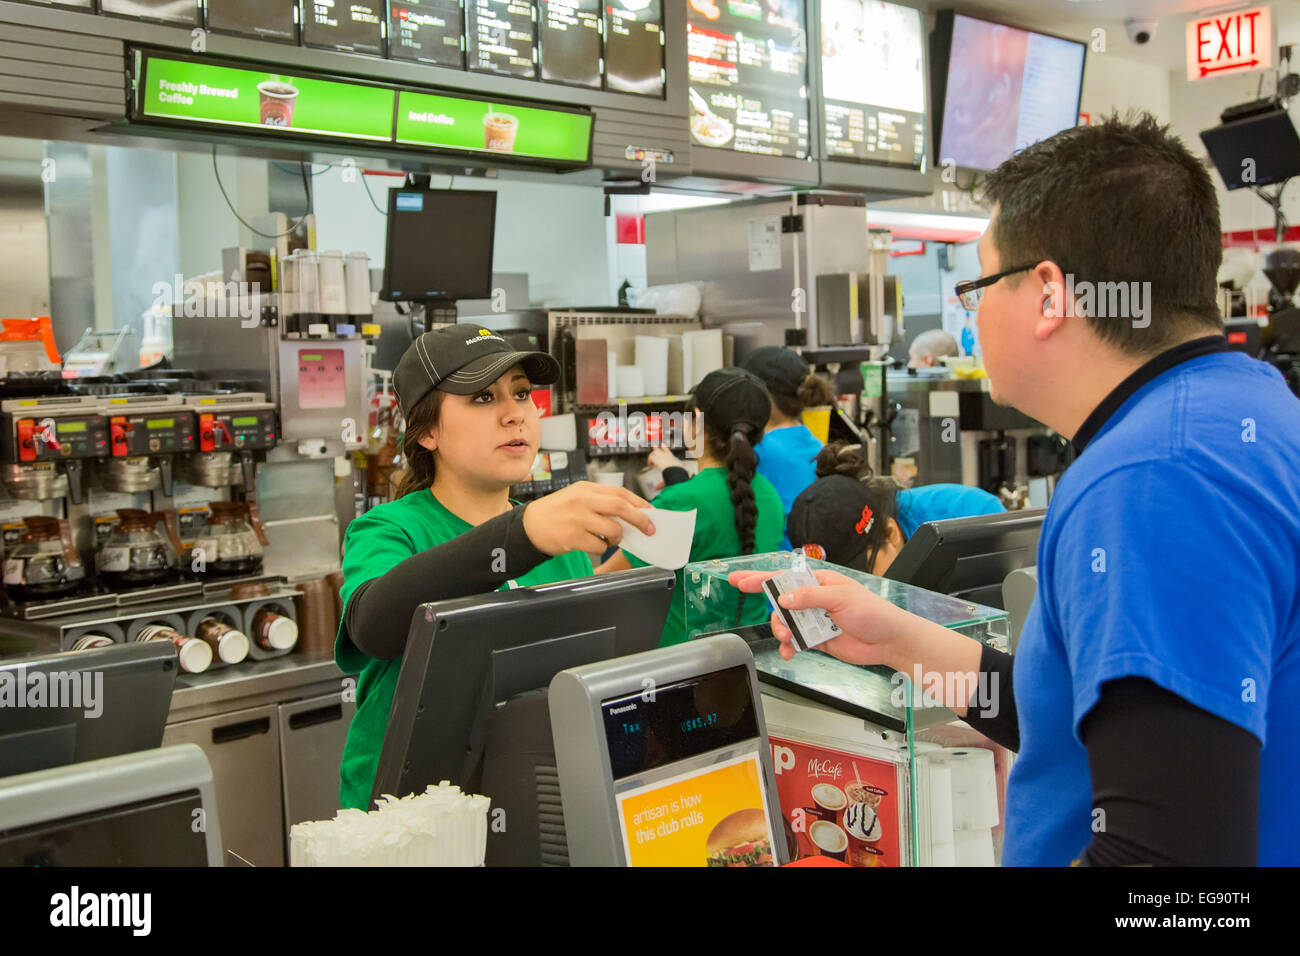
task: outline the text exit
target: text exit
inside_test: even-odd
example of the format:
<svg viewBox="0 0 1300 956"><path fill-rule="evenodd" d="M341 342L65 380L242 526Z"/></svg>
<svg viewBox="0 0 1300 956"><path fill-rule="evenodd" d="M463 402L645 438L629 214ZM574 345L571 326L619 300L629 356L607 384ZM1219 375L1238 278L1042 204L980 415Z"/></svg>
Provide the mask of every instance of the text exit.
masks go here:
<svg viewBox="0 0 1300 956"><path fill-rule="evenodd" d="M1188 80L1195 80L1267 68L1272 65L1272 39L1269 7L1263 7L1189 21L1186 30L1187 64Z"/></svg>

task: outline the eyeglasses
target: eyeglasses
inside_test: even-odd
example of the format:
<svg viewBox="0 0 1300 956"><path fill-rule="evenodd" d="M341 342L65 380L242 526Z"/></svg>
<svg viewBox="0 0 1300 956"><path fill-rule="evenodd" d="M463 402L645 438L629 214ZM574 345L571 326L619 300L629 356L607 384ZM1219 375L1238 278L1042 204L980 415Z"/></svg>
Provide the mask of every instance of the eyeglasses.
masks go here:
<svg viewBox="0 0 1300 956"><path fill-rule="evenodd" d="M1036 263L1031 263L979 279L963 281L956 284L955 292L963 307L969 311L976 311L985 288L1008 276L1035 268Z"/></svg>

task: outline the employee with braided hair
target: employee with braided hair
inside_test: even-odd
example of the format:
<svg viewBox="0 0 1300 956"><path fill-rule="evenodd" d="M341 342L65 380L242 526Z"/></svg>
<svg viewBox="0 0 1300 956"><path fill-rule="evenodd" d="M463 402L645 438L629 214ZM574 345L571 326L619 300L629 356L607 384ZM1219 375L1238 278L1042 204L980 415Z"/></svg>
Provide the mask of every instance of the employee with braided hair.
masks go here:
<svg viewBox="0 0 1300 956"><path fill-rule="evenodd" d="M690 562L778 551L786 518L776 488L758 473L754 446L760 440L771 409L767 392L760 380L740 368L727 368L708 373L694 391L693 403L700 426L692 438L699 455L699 472L694 478L667 486L652 502L656 508L678 511L696 510L696 523L690 555ZM687 640L682 570L677 571L678 581L660 643L663 647ZM761 595L744 595L736 591L736 626L766 622L769 610ZM644 566L644 562L620 550L595 570L600 573Z"/></svg>

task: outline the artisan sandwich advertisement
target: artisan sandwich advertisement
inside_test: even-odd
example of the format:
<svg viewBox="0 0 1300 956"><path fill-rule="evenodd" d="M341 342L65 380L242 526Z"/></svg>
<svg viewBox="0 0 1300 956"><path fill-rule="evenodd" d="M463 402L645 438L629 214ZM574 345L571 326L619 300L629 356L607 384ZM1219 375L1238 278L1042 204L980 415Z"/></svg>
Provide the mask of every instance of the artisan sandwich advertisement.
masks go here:
<svg viewBox="0 0 1300 956"><path fill-rule="evenodd" d="M632 866L723 866L728 867L775 866L774 840L767 812L761 765L757 755L752 754L620 794L619 809L627 863Z"/></svg>

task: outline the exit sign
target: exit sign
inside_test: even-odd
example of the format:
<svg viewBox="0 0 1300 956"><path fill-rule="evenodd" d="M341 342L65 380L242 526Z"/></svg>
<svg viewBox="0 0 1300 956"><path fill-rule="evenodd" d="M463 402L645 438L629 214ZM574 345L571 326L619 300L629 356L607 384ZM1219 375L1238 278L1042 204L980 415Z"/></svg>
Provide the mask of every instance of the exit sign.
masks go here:
<svg viewBox="0 0 1300 956"><path fill-rule="evenodd" d="M1189 81L1267 68L1272 65L1272 39L1269 7L1247 10L1206 17L1189 21L1186 28L1187 74Z"/></svg>

